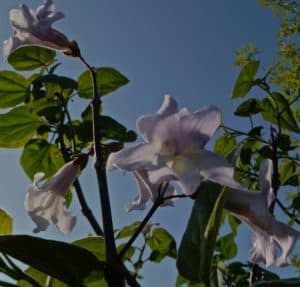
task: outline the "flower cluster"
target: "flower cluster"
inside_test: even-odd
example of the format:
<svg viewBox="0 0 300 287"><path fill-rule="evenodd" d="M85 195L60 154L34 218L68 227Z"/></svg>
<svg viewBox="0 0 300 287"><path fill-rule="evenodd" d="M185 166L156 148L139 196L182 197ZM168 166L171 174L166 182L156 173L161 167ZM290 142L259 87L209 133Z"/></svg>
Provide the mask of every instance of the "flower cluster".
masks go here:
<svg viewBox="0 0 300 287"><path fill-rule="evenodd" d="M108 170L119 169L133 173L139 185L139 194L126 210L139 209L144 209L146 202L152 198L153 202L157 196L159 184L175 181L181 188L184 193L190 195L195 192L200 182L201 177L231 188L225 207L237 217L248 225L254 232L252 248L249 255L249 260L254 263L262 263L268 266L274 263L279 266L290 264L289 255L300 236L300 233L287 225L276 220L268 209L274 198L271 182L272 161L268 160L263 161L260 170L260 186L261 192L253 193L247 192L239 183L235 181L233 167L224 159L218 155L204 149L204 147L221 123L221 113L216 107L212 106L205 107L196 112L192 113L185 108L178 110L176 101L169 96L165 96L163 105L155 115L141 117L136 122L144 142L134 147L124 149L109 156L107 163ZM175 194L175 187L169 186L168 194ZM163 205L173 205L172 201L170 200ZM277 247L283 252L278 256Z"/></svg>
<svg viewBox="0 0 300 287"><path fill-rule="evenodd" d="M175 100L166 94L163 104L157 113L153 115L144 116L138 119L137 125L142 137L142 142L136 146L123 149L110 155L107 161L107 170L119 169L125 171L132 172L139 186L139 192L134 201L126 206L127 212L136 209L144 209L149 200L155 201L160 194L163 185L163 196L168 198L161 206L174 205L173 200L176 193L175 187L170 184L174 181L186 195L192 195L197 189L202 179L206 179L231 188L224 207L249 226L254 231L253 244L249 256L250 261L257 264L262 263L268 266L274 263L280 267L291 263L288 257L300 236L299 232L279 221L270 213L269 208L274 198L271 181L272 169L272 163L269 159L262 162L260 170L260 192L252 193L245 190L234 178L234 171L233 166L220 156L203 148L221 124L221 112L216 106L207 106L193 113L184 108L179 109ZM77 218L65 208L65 196L68 190L87 161L86 156L65 164L48 182L40 186L44 174L40 172L35 175L33 182L28 188L25 200L25 207L32 219L37 225L33 232L45 231L50 223L55 224L59 231L66 234L72 230ZM64 34L51 27L54 22L65 16L60 12L55 12L55 6L51 0L46 1L34 11L22 4L20 9L11 9L9 17L14 30L14 35L4 42L4 55L7 57L20 46L27 45L39 45L60 50L68 55L78 55L79 51L75 42L70 42Z"/></svg>

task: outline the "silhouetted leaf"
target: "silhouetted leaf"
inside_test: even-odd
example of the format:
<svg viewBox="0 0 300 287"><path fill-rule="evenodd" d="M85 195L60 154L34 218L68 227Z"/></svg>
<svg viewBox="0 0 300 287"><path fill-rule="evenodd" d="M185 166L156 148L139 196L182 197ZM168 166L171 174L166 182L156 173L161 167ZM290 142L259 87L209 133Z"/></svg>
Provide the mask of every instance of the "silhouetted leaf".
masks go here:
<svg viewBox="0 0 300 287"><path fill-rule="evenodd" d="M40 271L52 276L62 281L70 286L79 287L88 285L89 279L98 277L99 281L103 276L103 263L98 260L92 253L82 248L62 242L24 235L9 235L5 236L0 236L0 251L5 253Z"/></svg>
<svg viewBox="0 0 300 287"><path fill-rule="evenodd" d="M241 70L239 75L236 81L233 89L232 98L236 98L245 97L252 87L255 85L254 78L258 70L259 65L259 61L252 61L248 63L241 69Z"/></svg>

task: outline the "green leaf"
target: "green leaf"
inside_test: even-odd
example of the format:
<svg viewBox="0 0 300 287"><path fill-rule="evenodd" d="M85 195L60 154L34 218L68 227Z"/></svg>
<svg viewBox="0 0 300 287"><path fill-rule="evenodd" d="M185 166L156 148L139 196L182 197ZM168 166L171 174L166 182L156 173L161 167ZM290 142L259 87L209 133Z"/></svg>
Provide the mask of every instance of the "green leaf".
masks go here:
<svg viewBox="0 0 300 287"><path fill-rule="evenodd" d="M131 224L124 227L119 231L116 237L117 239L121 239L129 237L133 235L133 234L136 230L140 224L141 223L140 221L136 221Z"/></svg>
<svg viewBox="0 0 300 287"><path fill-rule="evenodd" d="M253 287L299 287L300 285L300 279L298 278L292 278L290 279L275 280L265 281L261 281L256 283L251 286Z"/></svg>
<svg viewBox="0 0 300 287"><path fill-rule="evenodd" d="M234 258L237 254L238 249L237 246L234 241L235 237L235 235L234 233L230 233L224 236L223 236L217 240L216 249L218 251L221 253L222 259L227 260Z"/></svg>
<svg viewBox="0 0 300 287"><path fill-rule="evenodd" d="M150 256L150 260L155 262L159 262L164 258L167 256L174 258L178 257L177 256L176 243L174 239L170 233L164 229L162 228L155 228L147 242L148 246L151 248L152 252Z"/></svg>
<svg viewBox="0 0 300 287"><path fill-rule="evenodd" d="M132 246L131 245L125 253L123 257L122 256L123 261L130 261L130 259L134 256L135 252L135 248ZM120 244L117 248L117 251L118 253L125 247L126 243L124 243Z"/></svg>
<svg viewBox="0 0 300 287"><path fill-rule="evenodd" d="M13 257L32 267L58 279L71 286L86 286L85 283L88 278L97 274L99 281L103 276L103 263L98 260L93 254L82 248L62 242L24 235L7 235L5 236L0 236L0 252L4 252L8 255Z"/></svg>
<svg viewBox="0 0 300 287"><path fill-rule="evenodd" d="M13 66L16 70L27 71L34 70L34 69L46 67L52 64L55 60L56 52L53 50L38 46L24 46L19 48L9 55L8 60L9 64Z"/></svg>
<svg viewBox="0 0 300 287"><path fill-rule="evenodd" d="M12 233L13 225L13 219L5 210L1 209L0 209L0 235L7 235Z"/></svg>
<svg viewBox="0 0 300 287"><path fill-rule="evenodd" d="M175 287L187 286L188 287L206 287L204 283L194 283L189 281L183 277L179 274L178 274L175 285Z"/></svg>
<svg viewBox="0 0 300 287"><path fill-rule="evenodd" d="M299 172L297 169L297 165L292 160L284 159L281 163L279 167L280 181L281 185L289 185L289 180L295 176L296 176L300 173Z"/></svg>
<svg viewBox="0 0 300 287"><path fill-rule="evenodd" d="M236 98L245 97L252 87L255 85L254 78L258 70L259 65L259 61L252 61L248 63L241 69L241 70L239 75L236 81L233 89L232 98Z"/></svg>
<svg viewBox="0 0 300 287"><path fill-rule="evenodd" d="M64 163L61 153L57 145L49 144L46 140L36 139L31 139L25 146L22 154L20 160L22 166L25 172L31 180L37 172L44 172L47 179L54 174Z"/></svg>
<svg viewBox="0 0 300 287"><path fill-rule="evenodd" d="M67 98L71 95L73 91L78 89L78 85L76 81L70 78L53 74L47 74L49 75L42 76L37 79L42 82L43 82L46 88L46 95L49 97L53 97L57 95L55 94L59 94L61 95L65 98Z"/></svg>
<svg viewBox="0 0 300 287"><path fill-rule="evenodd" d="M280 126L284 129L288 130L293 132L300 133L300 130L293 114L291 110L290 105L288 101L282 94L278 93L273 93L261 102L263 110L262 113L263 117L265 120Z"/></svg>
<svg viewBox="0 0 300 287"><path fill-rule="evenodd" d="M47 278L48 280L48 275L40 271L30 267L31 268L29 268L25 270L25 274L26 274L32 278L38 283L42 286L46 286ZM69 286L60 281L56 279L53 279L50 286L53 287L67 287ZM28 282L24 280L19 280L18 282L18 286L23 287L32 287L33 285Z"/></svg>
<svg viewBox="0 0 300 287"><path fill-rule="evenodd" d="M100 116L99 123L100 121L100 133L103 141L110 140L114 140L122 142L131 142L136 140L137 136L135 132L131 130L127 130L124 126L112 118L108 116ZM88 120L82 122L77 128L77 132L79 139L85 142L88 142L92 140L92 121Z"/></svg>
<svg viewBox="0 0 300 287"><path fill-rule="evenodd" d="M17 148L22 146L26 144L35 134L38 127L46 123L42 118L31 112L29 108L25 106L21 106L13 109L5 114L0 114L0 147L9 148Z"/></svg>
<svg viewBox="0 0 300 287"><path fill-rule="evenodd" d="M109 67L96 68L97 74L97 81L98 95L103 96L110 93L127 84L130 81L118 71L113 68ZM79 96L86 99L93 99L93 88L91 79L89 71L87 70L80 75L78 79Z"/></svg>
<svg viewBox="0 0 300 287"><path fill-rule="evenodd" d="M236 137L226 132L224 132L224 134L220 137L217 140L214 147L214 152L219 154L223 156L223 157L227 157L234 149L236 146Z"/></svg>
<svg viewBox="0 0 300 287"><path fill-rule="evenodd" d="M224 192L220 193L221 188L220 186L210 182L205 182L200 185L198 190L196 199L185 231L178 251L177 266L179 273L184 277L193 282L209 281L208 277L210 272L211 261L219 226L219 223L224 202Z"/></svg>
<svg viewBox="0 0 300 287"><path fill-rule="evenodd" d="M12 107L23 102L24 102L27 93L29 88L29 82L21 75L15 72L11 71L0 71L0 108L3 108Z"/></svg>
<svg viewBox="0 0 300 287"><path fill-rule="evenodd" d="M259 100L252 98L250 98L238 106L234 114L237 116L244 117L248 117L252 115L256 114L262 111Z"/></svg>
<svg viewBox="0 0 300 287"><path fill-rule="evenodd" d="M95 255L98 260L104 262L106 257L105 252L105 242L103 237L97 236L91 236L77 240L72 243L74 245L85 249Z"/></svg>

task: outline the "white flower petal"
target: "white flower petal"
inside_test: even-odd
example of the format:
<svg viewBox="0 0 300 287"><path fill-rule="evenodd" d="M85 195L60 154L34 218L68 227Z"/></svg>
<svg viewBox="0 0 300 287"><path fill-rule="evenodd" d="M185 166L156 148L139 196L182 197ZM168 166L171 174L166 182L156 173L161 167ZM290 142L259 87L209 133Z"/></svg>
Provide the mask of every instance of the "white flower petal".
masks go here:
<svg viewBox="0 0 300 287"><path fill-rule="evenodd" d="M126 204L125 207L126 212L130 212L132 210L142 210L146 208L146 203L150 200L151 196L150 189L151 191L152 186L149 186L149 182L147 180L147 172L144 170L141 170L133 172L133 174L138 184L139 190L139 194L135 197L134 201L129 204Z"/></svg>
<svg viewBox="0 0 300 287"><path fill-rule="evenodd" d="M267 267L273 264L275 260L275 244L271 237L266 236L258 234L259 233L254 233L253 238L253 245L250 251L249 252L249 261L253 263L254 264L258 264L262 263L263 264Z"/></svg>
<svg viewBox="0 0 300 287"><path fill-rule="evenodd" d="M163 104L159 110L156 115L149 115L138 118L137 123L137 127L144 139L147 141L152 137L152 133L153 129L162 118L169 116L169 115L178 112L177 103L170 95L165 95Z"/></svg>
<svg viewBox="0 0 300 287"><path fill-rule="evenodd" d="M261 191L265 196L267 200L268 204L269 207L275 198L272 187L272 173L273 165L271 160L270 159L266 159L264 160L263 160L260 166L259 179L260 189Z"/></svg>
<svg viewBox="0 0 300 287"><path fill-rule="evenodd" d="M213 135L217 129L220 125L222 120L220 111L217 107L213 106L207 106L194 113L187 115L181 119L180 123L180 127L183 137L182 142L188 139L185 137L192 137L191 142L197 143L198 147L203 148L208 141Z"/></svg>
<svg viewBox="0 0 300 287"><path fill-rule="evenodd" d="M148 144L140 144L134 147L127 148L115 153L111 153L108 158L106 165L107 170L112 170L118 168L127 171L131 171L143 169L152 169L156 167L157 161L157 156L156 156L152 146Z"/></svg>
<svg viewBox="0 0 300 287"><path fill-rule="evenodd" d="M63 197L59 197L56 208L57 208L56 212L53 214L52 221L57 227L58 229L61 233L66 234L70 233L73 229L76 223L76 216L66 209L65 202L65 198Z"/></svg>
<svg viewBox="0 0 300 287"><path fill-rule="evenodd" d="M205 150L199 150L200 167L199 165L201 175L214 182L224 186L230 187L234 189L245 190L245 188L241 186L238 182L234 180L234 170L231 164L228 163L225 159L218 155L212 152Z"/></svg>

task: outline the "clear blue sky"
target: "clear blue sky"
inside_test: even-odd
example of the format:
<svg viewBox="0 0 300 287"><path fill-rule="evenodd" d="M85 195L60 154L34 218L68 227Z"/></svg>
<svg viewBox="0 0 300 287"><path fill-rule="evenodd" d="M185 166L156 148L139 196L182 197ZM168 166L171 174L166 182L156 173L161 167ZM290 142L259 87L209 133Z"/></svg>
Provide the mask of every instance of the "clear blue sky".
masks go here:
<svg viewBox="0 0 300 287"><path fill-rule="evenodd" d="M202 1L196 0L147 0L91 0L87 1L75 0L71 1L60 0L55 3L58 9L64 12L66 17L55 25L71 39L75 39L80 45L82 52L90 63L96 66L113 66L123 73L131 80L128 85L104 99L104 113L112 116L125 124L128 128L135 129L135 121L138 116L155 112L159 107L165 93L170 93L178 102L180 106L186 106L191 110L195 110L204 105L215 104L224 111L224 121L226 125L241 129L246 126L246 122L238 121L232 116L238 101L234 102L229 98L238 70L233 67L235 50L250 42L257 47L265 67L275 56L277 22L270 10L263 9L253 0ZM14 232L31 234L34 225L23 208L24 195L29 182L19 165L20 150L0 150L0 207L4 208L15 217ZM109 175L110 191L116 228L133 221L142 219L146 212L134 212L126 215L122 206L134 198L137 188L130 175L125 176L118 172ZM161 223L161 227L165 227L176 237L178 244L184 230L191 208L191 202L187 200L177 202L175 207L160 209L152 220ZM176 272L174 260L166 260L162 265L148 264L141 274L145 276L143 287L152 286L165 287L174 285ZM92 230L80 214L75 196L71 208L78 216L78 222L72 235L62 237L53 226L39 235L62 240L70 241L87 235ZM98 216L100 214L94 173L90 164L80 179L89 202ZM19 0L1 0L0 13L0 41L6 40L12 33L8 20L8 10L21 4ZM59 57L63 63L57 73L76 77L85 69L72 58ZM239 259L246 260L251 241L251 235L247 228L242 228L242 240L239 240ZM74 104L74 115L79 117L83 102ZM41 1L25 0L23 2L34 9ZM0 59L0 69L10 69L3 58Z"/></svg>

